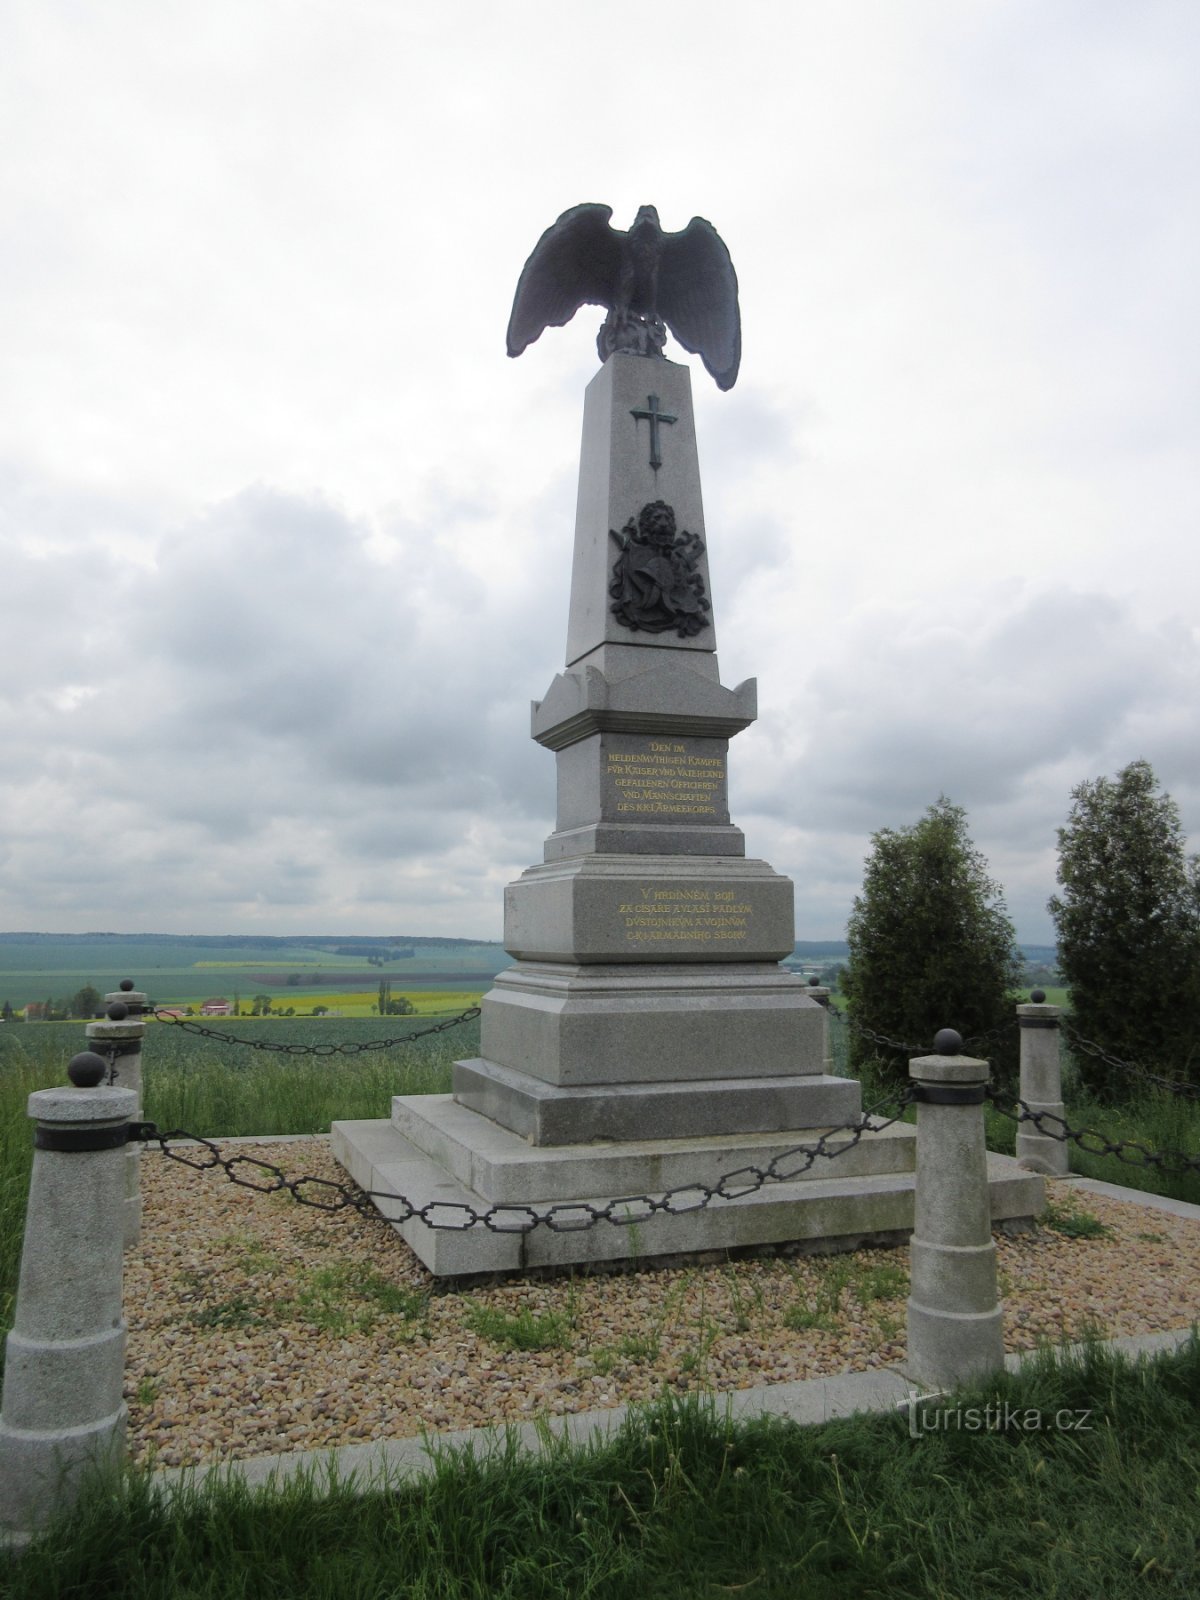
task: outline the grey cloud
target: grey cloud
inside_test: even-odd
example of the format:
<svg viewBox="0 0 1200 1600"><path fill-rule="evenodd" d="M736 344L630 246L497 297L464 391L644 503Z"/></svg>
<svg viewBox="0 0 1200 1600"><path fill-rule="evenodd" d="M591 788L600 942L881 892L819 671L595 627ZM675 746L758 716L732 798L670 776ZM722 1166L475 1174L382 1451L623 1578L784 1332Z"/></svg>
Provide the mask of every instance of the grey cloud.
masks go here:
<svg viewBox="0 0 1200 1600"><path fill-rule="evenodd" d="M133 572L93 549L81 590L59 558L23 564L20 594L24 630L49 658L66 657L62 681L83 686L79 703L33 721L26 701L9 709L3 750L6 871L0 906L40 906L47 917L65 903L65 888L114 912L186 897L221 904L258 902L281 908L331 899L334 882L364 864L449 861L483 816L515 819L519 834L537 833L553 802L553 762L528 741L528 693L543 645L511 627L502 591L495 594L448 549L409 531L399 559L382 563L370 555L368 532L331 505L259 487L176 529L160 548L155 572ZM410 894L402 869L382 876ZM241 880L236 891L222 888L223 872Z"/></svg>
<svg viewBox="0 0 1200 1600"><path fill-rule="evenodd" d="M968 809L974 838L991 861L992 874L1009 890L1010 906L1039 937L1049 937L1044 904L1053 887L1055 830L1065 819L1072 785L1145 755L1184 809L1185 826L1200 827L1196 779L1200 758L1199 646L1194 632L1178 622L1154 629L1140 626L1128 607L1108 597L1057 591L1019 596L1004 610L929 624L910 610L874 608L855 619L788 709L773 719L786 730L782 744L767 731L745 736L732 783L744 825L760 818L775 829L784 856L775 863L798 878L798 916L828 916L841 883L842 920L857 889L870 832L911 823L943 792ZM831 887L817 891L813 870L824 869Z"/></svg>

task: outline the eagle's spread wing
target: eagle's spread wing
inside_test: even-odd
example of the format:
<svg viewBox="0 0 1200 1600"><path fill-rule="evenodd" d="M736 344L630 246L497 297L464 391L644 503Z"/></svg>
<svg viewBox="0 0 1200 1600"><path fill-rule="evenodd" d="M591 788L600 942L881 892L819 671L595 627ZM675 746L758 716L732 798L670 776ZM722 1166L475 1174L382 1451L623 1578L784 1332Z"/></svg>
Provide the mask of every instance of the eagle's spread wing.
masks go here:
<svg viewBox="0 0 1200 1600"><path fill-rule="evenodd" d="M584 303L611 306L621 258L621 235L609 226L612 208L597 204L580 204L565 212L541 237L527 261L519 279L507 333L507 353L515 358L548 327L567 324Z"/></svg>
<svg viewBox="0 0 1200 1600"><path fill-rule="evenodd" d="M678 342L690 352L698 353L720 389L727 390L735 383L740 363L741 339L737 279L727 247L710 223L696 216L682 232L664 234L658 279L658 312Z"/></svg>

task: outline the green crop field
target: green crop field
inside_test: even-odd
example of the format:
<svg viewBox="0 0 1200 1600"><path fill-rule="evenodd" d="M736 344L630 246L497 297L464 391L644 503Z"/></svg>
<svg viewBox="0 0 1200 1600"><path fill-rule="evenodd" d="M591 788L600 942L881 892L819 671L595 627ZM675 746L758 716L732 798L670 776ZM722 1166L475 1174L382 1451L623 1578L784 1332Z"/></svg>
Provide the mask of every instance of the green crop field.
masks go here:
<svg viewBox="0 0 1200 1600"><path fill-rule="evenodd" d="M315 1003L335 1007L338 997L376 993L381 980L391 983L393 999L418 991L484 991L510 959L498 943L410 939L292 941L281 939L240 942L213 937L85 935L75 936L0 934L0 1001L21 1012L27 1004L53 1000L57 1007L89 984L102 994L116 990L122 979L129 978L157 1004L198 1004L208 998L239 999L247 1010L254 994L262 993L298 1012L310 1013ZM369 952L375 948L409 951L372 963ZM358 1000L348 1007L355 1014L366 1014Z"/></svg>

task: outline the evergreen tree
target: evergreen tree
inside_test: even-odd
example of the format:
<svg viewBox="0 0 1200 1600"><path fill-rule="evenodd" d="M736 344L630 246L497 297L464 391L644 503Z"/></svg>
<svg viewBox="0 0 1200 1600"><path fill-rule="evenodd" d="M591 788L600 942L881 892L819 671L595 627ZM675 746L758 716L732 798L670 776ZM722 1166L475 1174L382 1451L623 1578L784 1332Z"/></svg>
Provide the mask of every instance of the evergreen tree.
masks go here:
<svg viewBox="0 0 1200 1600"><path fill-rule="evenodd" d="M897 830L885 828L873 835L861 894L856 898L847 929L850 962L841 979L852 1023L850 1062L856 1070L873 1061L906 1085L909 1053L873 1042L859 1030L865 1029L929 1052L938 1029L951 1026L963 1036L966 1050L991 1061L994 1082L1010 1089L1015 1082L1017 1057L1015 1017L1020 960L1000 889L987 875L985 860L970 842L965 811L942 795L917 823Z"/></svg>
<svg viewBox="0 0 1200 1600"><path fill-rule="evenodd" d="M1070 991L1074 1026L1082 1036L1116 1057L1171 1075L1200 1080L1200 860L1188 856L1177 805L1159 785L1150 763L1137 759L1115 776L1080 783L1073 791L1067 825L1058 830L1060 891L1048 903L1057 930L1059 968ZM1121 1094L1137 1086L1137 1079L1082 1049L1076 1053L1083 1082L1096 1094Z"/></svg>
<svg viewBox="0 0 1200 1600"><path fill-rule="evenodd" d="M92 1019L100 1010L102 999L100 992L91 984L87 984L73 996L69 1007L71 1017Z"/></svg>

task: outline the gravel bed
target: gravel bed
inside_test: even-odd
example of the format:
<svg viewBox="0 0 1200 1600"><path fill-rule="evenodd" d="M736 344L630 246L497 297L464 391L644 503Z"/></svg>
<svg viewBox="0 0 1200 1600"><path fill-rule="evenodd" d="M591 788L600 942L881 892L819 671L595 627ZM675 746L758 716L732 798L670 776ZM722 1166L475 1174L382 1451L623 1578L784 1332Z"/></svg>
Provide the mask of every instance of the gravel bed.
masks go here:
<svg viewBox="0 0 1200 1600"><path fill-rule="evenodd" d="M144 1239L126 1258L127 1397L133 1460L174 1466L413 1435L651 1399L663 1391L722 1391L888 1366L904 1358L907 1247L819 1257L775 1258L594 1276L514 1279L458 1291L439 1286L388 1223L347 1211L330 1214L232 1185L221 1171L199 1173L159 1153L143 1155ZM1071 1237L1051 1227L997 1241L1008 1351L1069 1340L1093 1329L1108 1337L1186 1327L1200 1314L1200 1223L1057 1185L1050 1187L1055 1210L1082 1212L1106 1225L1102 1238ZM322 1138L239 1148L238 1155L260 1154L289 1172L347 1181Z"/></svg>

